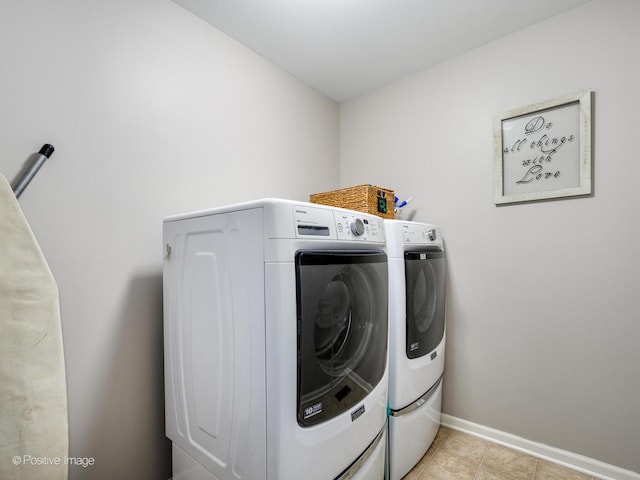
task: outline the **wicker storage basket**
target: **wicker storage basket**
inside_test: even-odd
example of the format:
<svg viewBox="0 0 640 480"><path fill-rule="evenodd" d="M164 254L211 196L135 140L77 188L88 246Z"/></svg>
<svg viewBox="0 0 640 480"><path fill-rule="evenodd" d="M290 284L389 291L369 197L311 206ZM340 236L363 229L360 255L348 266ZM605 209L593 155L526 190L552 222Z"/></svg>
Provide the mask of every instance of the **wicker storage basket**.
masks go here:
<svg viewBox="0 0 640 480"><path fill-rule="evenodd" d="M394 219L394 191L384 188L365 184L326 192L310 194L310 202L349 209L376 215L385 218Z"/></svg>

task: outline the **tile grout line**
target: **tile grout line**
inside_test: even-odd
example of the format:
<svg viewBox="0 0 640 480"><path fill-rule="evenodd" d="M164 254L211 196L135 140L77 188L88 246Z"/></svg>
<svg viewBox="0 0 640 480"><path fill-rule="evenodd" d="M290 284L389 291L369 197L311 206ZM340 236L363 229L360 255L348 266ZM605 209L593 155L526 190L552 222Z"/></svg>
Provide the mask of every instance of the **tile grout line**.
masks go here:
<svg viewBox="0 0 640 480"><path fill-rule="evenodd" d="M424 472L429 464L431 463L435 455L438 451L446 439L449 435L447 434L445 438L437 445L433 451L433 452L424 464L422 470L419 472L418 477L421 477ZM415 468L415 466L411 469Z"/></svg>
<svg viewBox="0 0 640 480"><path fill-rule="evenodd" d="M481 460L480 465L473 480L477 480L480 469L481 466L488 470L497 472L501 475L512 480L518 480L516 476L512 475L512 472L506 472L502 470L497 469L484 464L485 459L491 446L495 446L499 447L499 445L490 441L484 453ZM538 459L529 455L526 455L534 460L534 467L531 478L530 476L528 480L535 480L535 476L538 462Z"/></svg>
<svg viewBox="0 0 640 480"><path fill-rule="evenodd" d="M482 465L489 449L492 443L488 442L479 463L474 476L474 480L477 480Z"/></svg>
<svg viewBox="0 0 640 480"><path fill-rule="evenodd" d="M440 451L447 441L451 437L451 433L453 432L450 428L448 432L446 435L440 442L437 447L434 451L434 455L432 455L428 462L428 463L432 462L434 457L436 453ZM446 454L447 453L445 449L444 454Z"/></svg>
<svg viewBox="0 0 640 480"><path fill-rule="evenodd" d="M440 450L442 446L448 438L450 434L450 431L440 442L435 449L430 457L425 464L423 469L420 475L425 471L429 463L430 464L433 460L433 459L438 451Z"/></svg>

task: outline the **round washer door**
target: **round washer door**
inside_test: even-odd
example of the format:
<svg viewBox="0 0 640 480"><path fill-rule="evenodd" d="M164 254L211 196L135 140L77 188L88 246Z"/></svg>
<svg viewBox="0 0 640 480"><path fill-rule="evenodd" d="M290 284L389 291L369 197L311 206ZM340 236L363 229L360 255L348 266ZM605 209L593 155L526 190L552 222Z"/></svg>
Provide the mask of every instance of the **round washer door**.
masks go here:
<svg viewBox="0 0 640 480"><path fill-rule="evenodd" d="M429 353L437 347L444 336L445 322L445 258L442 249L405 252L406 309L406 356L411 359L420 357Z"/></svg>
<svg viewBox="0 0 640 480"><path fill-rule="evenodd" d="M303 251L296 255L298 346L298 423L303 426L311 426L338 415L354 406L368 394L377 385L384 374L386 363L387 339L387 274L386 255L381 252L331 252Z"/></svg>

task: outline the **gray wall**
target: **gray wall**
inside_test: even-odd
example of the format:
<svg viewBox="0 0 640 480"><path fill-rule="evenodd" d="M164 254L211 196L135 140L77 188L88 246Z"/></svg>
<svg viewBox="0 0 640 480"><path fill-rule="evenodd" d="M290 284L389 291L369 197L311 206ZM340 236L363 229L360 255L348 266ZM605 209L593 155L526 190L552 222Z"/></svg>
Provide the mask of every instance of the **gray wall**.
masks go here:
<svg viewBox="0 0 640 480"><path fill-rule="evenodd" d="M168 0L25 0L0 3L0 172L13 181L33 151L49 141L57 150L19 200L59 283L68 384L71 456L95 457L95 467L72 467L70 479L158 479L170 477L169 442L164 438L161 278L162 253L161 230L163 216L271 195L306 200L310 193L338 187L339 122L337 105Z"/></svg>
<svg viewBox="0 0 640 480"><path fill-rule="evenodd" d="M341 105L341 185L371 182L395 189L401 198L413 195L414 220L440 224L448 253L448 330L444 401L444 413L640 472L638 449L640 381L640 299L638 277L640 261L636 240L640 237L638 185L640 174L636 141L640 127L637 86L640 82L640 2L633 0L597 0ZM493 202L493 116L503 111L587 89L595 90L594 151L595 195L585 198L496 207Z"/></svg>

